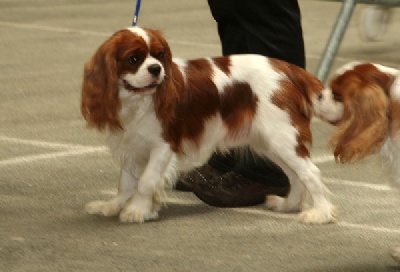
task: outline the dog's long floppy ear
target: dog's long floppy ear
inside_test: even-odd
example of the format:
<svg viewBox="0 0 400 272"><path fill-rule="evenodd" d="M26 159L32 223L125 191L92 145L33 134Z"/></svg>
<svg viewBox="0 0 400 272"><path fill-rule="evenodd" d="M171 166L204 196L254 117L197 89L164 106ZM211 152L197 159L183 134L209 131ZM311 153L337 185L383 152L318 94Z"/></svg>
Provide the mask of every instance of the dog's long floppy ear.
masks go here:
<svg viewBox="0 0 400 272"><path fill-rule="evenodd" d="M350 163L361 159L366 156L374 153L380 149L389 132L389 99L382 88L376 84L364 84L360 82L354 82L354 85L350 84L346 87L351 89L342 91L344 107L344 112L342 121L339 125L337 132L331 138L329 144L334 150L334 154L336 161L343 163Z"/></svg>
<svg viewBox="0 0 400 272"><path fill-rule="evenodd" d="M180 71L176 64L173 63L172 57L172 53L170 47L168 43L160 31L152 29L146 29L147 33L150 35L152 40L161 45L164 51L164 55L161 60L165 73L165 77L163 82L158 88L156 92L153 96L154 102L154 107L157 115L163 117L164 122L172 121L175 117L175 110L177 101L179 98L179 93L184 89L183 84L184 80Z"/></svg>
<svg viewBox="0 0 400 272"><path fill-rule="evenodd" d="M85 64L82 87L81 98L81 112L89 127L94 127L100 130L108 127L111 131L121 130L122 126L117 113L121 106L118 96L118 80L116 54L116 44L112 41L116 38L115 34L101 45L89 61Z"/></svg>

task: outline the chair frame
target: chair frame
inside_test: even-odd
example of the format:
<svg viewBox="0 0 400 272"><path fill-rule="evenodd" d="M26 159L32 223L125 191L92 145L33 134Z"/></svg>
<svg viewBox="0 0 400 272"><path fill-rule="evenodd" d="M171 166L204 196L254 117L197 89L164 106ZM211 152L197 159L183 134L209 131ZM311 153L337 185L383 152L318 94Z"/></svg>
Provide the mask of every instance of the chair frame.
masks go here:
<svg viewBox="0 0 400 272"><path fill-rule="evenodd" d="M346 0L342 1L338 0L324 0L327 1L331 1L342 2L342 5L338 15L336 21L326 45L319 63L316 73L317 78L324 82L325 82L328 74L331 68L332 64L337 52L354 11L356 4L370 4L384 6L400 6L400 0Z"/></svg>

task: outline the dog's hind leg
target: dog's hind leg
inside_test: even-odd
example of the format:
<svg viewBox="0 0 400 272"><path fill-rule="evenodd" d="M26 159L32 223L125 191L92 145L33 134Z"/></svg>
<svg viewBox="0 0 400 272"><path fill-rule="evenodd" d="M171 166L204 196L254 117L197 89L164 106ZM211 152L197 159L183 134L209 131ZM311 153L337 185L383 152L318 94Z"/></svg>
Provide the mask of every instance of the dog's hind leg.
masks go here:
<svg viewBox="0 0 400 272"><path fill-rule="evenodd" d="M137 178L132 175L128 170L121 169L120 180L119 182L118 193L116 197L109 201L94 201L87 204L85 208L86 212L90 214L98 214L106 216L114 216L118 215L124 206L127 201L131 198L137 185Z"/></svg>
<svg viewBox="0 0 400 272"><path fill-rule="evenodd" d="M314 223L316 224L327 223L335 221L336 214L336 210L329 200L327 196L328 191L321 180L320 171L311 161L308 157L297 156L295 148L290 148L285 151L282 150L282 146L274 146L274 142L270 144L270 150L263 154L271 159L283 169L290 179L291 187L293 183L294 188L290 192L286 199L279 199L274 196L267 197L267 207L275 207L276 210L291 211L295 208L300 209L304 196L301 187L298 183L300 181L310 194L313 204L311 208L303 211L300 214L300 220L305 223ZM268 154L275 154L272 156Z"/></svg>
<svg viewBox="0 0 400 272"><path fill-rule="evenodd" d="M287 196L283 197L276 195L268 195L266 203L268 209L279 212L297 212L301 211L305 197L306 193L304 186L295 173L285 164L281 160L275 156L271 155L267 157L276 163L276 164L280 166L289 179L290 185L290 190Z"/></svg>
<svg viewBox="0 0 400 272"><path fill-rule="evenodd" d="M305 223L314 223L319 224L324 223L328 223L336 221L337 214L337 210L335 206L329 201L328 197L329 191L323 183L321 179L320 170L313 164L309 158L303 158L304 165L297 169L299 178L303 183L307 189L310 194L313 204L311 208L303 211L300 214L300 220Z"/></svg>

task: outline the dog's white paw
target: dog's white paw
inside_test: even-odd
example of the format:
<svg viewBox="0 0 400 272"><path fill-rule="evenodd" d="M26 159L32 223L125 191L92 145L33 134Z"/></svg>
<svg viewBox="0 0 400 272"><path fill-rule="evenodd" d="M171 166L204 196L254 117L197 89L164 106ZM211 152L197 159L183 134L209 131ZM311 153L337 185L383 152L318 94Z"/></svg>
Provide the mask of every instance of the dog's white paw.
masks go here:
<svg viewBox="0 0 400 272"><path fill-rule="evenodd" d="M338 214L338 211L336 207L332 206L331 205L330 209L324 210L326 209L318 209L314 208L306 210L300 213L299 218L299 219L302 223L309 224L322 224L331 223L335 222Z"/></svg>
<svg viewBox="0 0 400 272"><path fill-rule="evenodd" d="M131 199L123 209L120 214L120 221L126 223L142 223L146 221L156 219L158 218L159 202L156 195L148 195L136 193Z"/></svg>
<svg viewBox="0 0 400 272"><path fill-rule="evenodd" d="M275 211L283 211L285 200L284 198L276 195L268 195L266 199L266 205L268 209Z"/></svg>
<svg viewBox="0 0 400 272"><path fill-rule="evenodd" d="M136 207L130 207L132 206L124 208L120 214L120 221L124 223L142 223L149 220L153 220L158 218L158 212L156 211L151 211L144 209L139 209Z"/></svg>
<svg viewBox="0 0 400 272"><path fill-rule="evenodd" d="M266 199L266 205L268 209L278 212L288 212L286 213L298 212L300 209L301 208L297 206L299 205L290 205L288 202L287 198L278 196L276 195L268 195Z"/></svg>
<svg viewBox="0 0 400 272"><path fill-rule="evenodd" d="M90 214L97 215L110 216L114 216L118 215L121 210L121 205L117 203L111 201L105 202L107 201L95 201L88 203L85 207L85 211Z"/></svg>

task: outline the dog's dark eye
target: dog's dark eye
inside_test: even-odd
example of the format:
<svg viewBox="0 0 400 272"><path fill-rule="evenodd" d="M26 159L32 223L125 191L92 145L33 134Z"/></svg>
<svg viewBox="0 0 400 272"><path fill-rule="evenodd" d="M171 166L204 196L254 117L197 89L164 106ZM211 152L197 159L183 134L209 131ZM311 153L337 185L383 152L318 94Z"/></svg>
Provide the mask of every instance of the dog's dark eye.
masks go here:
<svg viewBox="0 0 400 272"><path fill-rule="evenodd" d="M164 58L165 55L164 52L159 52L157 53L156 53L155 57L160 60Z"/></svg>
<svg viewBox="0 0 400 272"><path fill-rule="evenodd" d="M134 54L132 55L128 58L128 60L129 64L133 65L137 64L140 60L140 55L138 54Z"/></svg>
<svg viewBox="0 0 400 272"><path fill-rule="evenodd" d="M319 101L323 99L323 94L321 93L319 93L317 97L317 98Z"/></svg>

